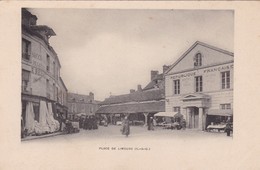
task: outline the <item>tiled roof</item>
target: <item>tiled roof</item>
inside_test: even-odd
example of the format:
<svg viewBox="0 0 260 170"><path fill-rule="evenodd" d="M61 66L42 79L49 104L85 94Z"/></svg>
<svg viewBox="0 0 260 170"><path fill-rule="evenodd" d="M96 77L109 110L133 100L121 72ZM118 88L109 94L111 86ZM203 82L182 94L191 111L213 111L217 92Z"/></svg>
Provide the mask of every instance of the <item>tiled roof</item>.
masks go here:
<svg viewBox="0 0 260 170"><path fill-rule="evenodd" d="M154 102L140 103L128 104L124 104L108 106L102 106L95 112L98 113L134 113L155 112L164 112L165 110L165 102L163 101L158 101Z"/></svg>
<svg viewBox="0 0 260 170"><path fill-rule="evenodd" d="M163 74L160 74L156 76L143 90L148 90L154 88L156 84L157 85L160 86L161 82L162 84L163 78ZM160 82L158 82L159 79Z"/></svg>
<svg viewBox="0 0 260 170"><path fill-rule="evenodd" d="M100 105L115 104L121 103L134 102L149 101L156 100L160 100L165 98L164 93L165 95L164 89L158 89L154 90L148 91L143 91L139 92L139 91L133 93L122 95L114 96L107 98L102 102L101 101Z"/></svg>
<svg viewBox="0 0 260 170"><path fill-rule="evenodd" d="M33 30L37 30L35 31L39 30L43 30L46 31L46 35L52 35L50 36L56 35L56 34L53 29L45 25L33 25L29 27Z"/></svg>
<svg viewBox="0 0 260 170"><path fill-rule="evenodd" d="M68 93L68 100L67 98L68 102L79 102L88 103L91 102L89 101L94 102L93 98L88 95L77 94L73 93Z"/></svg>

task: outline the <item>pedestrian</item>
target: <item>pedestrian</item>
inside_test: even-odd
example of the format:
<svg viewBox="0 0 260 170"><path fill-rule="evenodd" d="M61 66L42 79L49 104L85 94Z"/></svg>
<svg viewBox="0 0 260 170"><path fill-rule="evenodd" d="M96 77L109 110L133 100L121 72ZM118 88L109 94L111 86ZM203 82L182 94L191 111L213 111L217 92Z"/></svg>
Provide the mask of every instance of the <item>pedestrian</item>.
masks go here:
<svg viewBox="0 0 260 170"><path fill-rule="evenodd" d="M93 118L93 129L96 129L94 130L98 129L97 119L95 115Z"/></svg>
<svg viewBox="0 0 260 170"><path fill-rule="evenodd" d="M147 125L147 129L149 132L150 128L150 119L148 119Z"/></svg>
<svg viewBox="0 0 260 170"><path fill-rule="evenodd" d="M150 130L154 130L153 119L153 117L150 117Z"/></svg>
<svg viewBox="0 0 260 170"><path fill-rule="evenodd" d="M84 124L84 117L82 115L79 120L79 128L83 128Z"/></svg>
<svg viewBox="0 0 260 170"><path fill-rule="evenodd" d="M104 126L107 127L108 125L108 120L107 116L104 116Z"/></svg>
<svg viewBox="0 0 260 170"><path fill-rule="evenodd" d="M59 131L62 131L62 125L63 121L64 121L62 116L61 113L57 113L57 117L59 124Z"/></svg>
<svg viewBox="0 0 260 170"><path fill-rule="evenodd" d="M227 136L230 136L231 129L232 130L230 121L228 121L226 125L225 131L226 129Z"/></svg>
<svg viewBox="0 0 260 170"><path fill-rule="evenodd" d="M155 117L153 120L153 125L156 126L157 126L157 119Z"/></svg>
<svg viewBox="0 0 260 170"><path fill-rule="evenodd" d="M86 116L85 118L84 125L84 129L87 130L88 130L89 122L89 116Z"/></svg>
<svg viewBox="0 0 260 170"><path fill-rule="evenodd" d="M125 134L127 138L130 133L130 127L128 117L126 116L123 121L122 123L122 127L121 131L124 136Z"/></svg>
<svg viewBox="0 0 260 170"><path fill-rule="evenodd" d="M186 128L186 120L184 118L181 122L182 129L185 130Z"/></svg>
<svg viewBox="0 0 260 170"><path fill-rule="evenodd" d="M93 128L93 117L91 115L89 118L89 123L88 127L90 127L87 129L92 130Z"/></svg>

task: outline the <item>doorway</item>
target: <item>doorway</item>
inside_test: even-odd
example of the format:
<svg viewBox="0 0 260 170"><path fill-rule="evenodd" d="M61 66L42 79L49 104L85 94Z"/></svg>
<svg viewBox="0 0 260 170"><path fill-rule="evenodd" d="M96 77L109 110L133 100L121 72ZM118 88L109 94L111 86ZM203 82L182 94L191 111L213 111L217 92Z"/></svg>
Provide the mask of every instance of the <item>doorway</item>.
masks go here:
<svg viewBox="0 0 260 170"><path fill-rule="evenodd" d="M195 128L193 129L199 128L199 108L197 107L190 107L190 118L189 127L191 128Z"/></svg>

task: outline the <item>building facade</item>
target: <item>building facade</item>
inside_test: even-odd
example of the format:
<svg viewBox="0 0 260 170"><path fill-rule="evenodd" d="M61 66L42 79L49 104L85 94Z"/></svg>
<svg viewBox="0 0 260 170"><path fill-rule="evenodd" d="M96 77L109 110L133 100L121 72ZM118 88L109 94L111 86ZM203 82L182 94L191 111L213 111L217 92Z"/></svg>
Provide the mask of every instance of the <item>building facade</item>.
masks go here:
<svg viewBox="0 0 260 170"><path fill-rule="evenodd" d="M78 94L74 93L68 93L67 101L68 109L68 116L71 120L75 118L75 115L80 114L90 115L94 115L95 113L98 109L98 101L95 101L94 98L94 93L90 92L89 95Z"/></svg>
<svg viewBox="0 0 260 170"><path fill-rule="evenodd" d="M159 74L159 72L152 70L151 73L151 81L142 89L141 85L137 85L137 90L131 89L129 94L118 95L116 96L111 96L100 103L100 107L96 113L102 115L106 115L110 123L116 124L116 121L120 121L126 115L128 115L130 120L134 124L143 122L146 126L149 122L149 117L152 117L156 113L165 111L165 98L164 81L163 76L165 71L167 70L168 66L163 66L163 73Z"/></svg>
<svg viewBox="0 0 260 170"><path fill-rule="evenodd" d="M21 95L22 101L22 117L24 121L26 120L25 116L27 103L29 102L33 103L34 119L39 122L40 106L40 101L44 101L48 103L51 103L53 112L56 113L62 113L66 114L67 110L66 102L67 94L67 89L65 85L60 76L60 72L61 66L59 59L56 53L49 43L49 38L56 35L54 31L49 27L45 25L37 25L37 17L29 12L28 10L22 8L22 60L21 58L22 66L22 80ZM53 115L56 117L56 114Z"/></svg>
<svg viewBox="0 0 260 170"><path fill-rule="evenodd" d="M165 75L166 112L176 111L182 114L186 120L188 128L196 128L203 130L211 123L218 121L222 121L218 119L225 119L233 115L233 71L234 57L233 53L217 48L201 42L196 42L168 69Z"/></svg>

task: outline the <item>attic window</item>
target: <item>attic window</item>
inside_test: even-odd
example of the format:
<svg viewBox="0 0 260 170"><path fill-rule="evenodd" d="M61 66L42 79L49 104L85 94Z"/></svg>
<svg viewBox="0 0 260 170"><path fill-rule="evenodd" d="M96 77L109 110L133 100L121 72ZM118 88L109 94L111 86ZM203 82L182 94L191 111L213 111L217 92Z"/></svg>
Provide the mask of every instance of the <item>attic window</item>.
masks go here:
<svg viewBox="0 0 260 170"><path fill-rule="evenodd" d="M201 53L197 53L194 58L194 67L197 67L202 65L202 57Z"/></svg>

